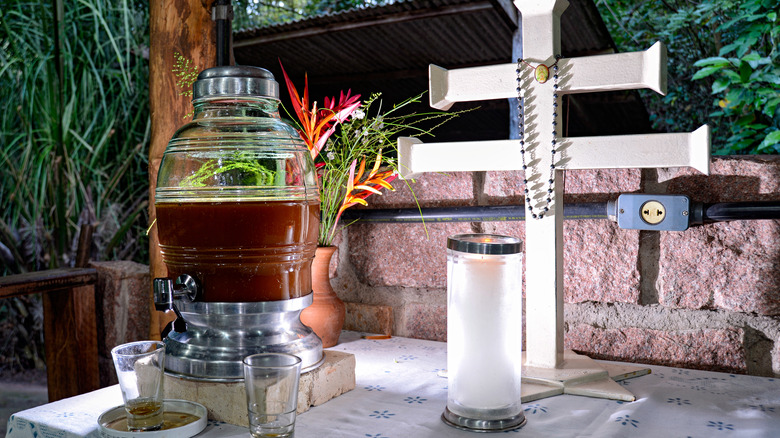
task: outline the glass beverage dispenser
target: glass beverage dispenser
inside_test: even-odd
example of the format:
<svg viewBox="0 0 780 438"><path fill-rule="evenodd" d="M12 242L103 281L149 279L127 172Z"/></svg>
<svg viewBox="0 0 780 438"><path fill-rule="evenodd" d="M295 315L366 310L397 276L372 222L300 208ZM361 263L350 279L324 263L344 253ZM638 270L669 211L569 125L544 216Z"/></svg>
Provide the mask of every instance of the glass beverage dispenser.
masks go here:
<svg viewBox="0 0 780 438"><path fill-rule="evenodd" d="M177 131L165 150L158 175L155 202L161 254L168 271L168 278L154 279L155 303L159 310L174 309L178 318L164 335L167 348L166 371L181 377L199 380L230 381L243 379L242 360L247 355L263 352L283 352L300 356L304 370L318 366L323 358L321 341L311 330L300 322L300 312L312 302L311 265L317 244L319 221L319 199L314 165L309 152L296 131L279 117L278 84L270 72L261 68L245 66L225 66L204 70L193 85L194 120Z"/></svg>

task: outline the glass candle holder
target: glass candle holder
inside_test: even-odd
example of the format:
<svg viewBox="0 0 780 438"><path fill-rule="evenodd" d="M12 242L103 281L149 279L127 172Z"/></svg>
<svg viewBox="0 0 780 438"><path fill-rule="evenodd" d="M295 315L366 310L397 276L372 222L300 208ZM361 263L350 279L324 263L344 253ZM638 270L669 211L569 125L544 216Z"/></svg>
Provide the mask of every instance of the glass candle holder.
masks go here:
<svg viewBox="0 0 780 438"><path fill-rule="evenodd" d="M449 237L447 244L447 339L448 393L447 406L442 418L445 423L457 428L475 431L503 431L521 427L526 421L521 404L522 322L522 244L518 238L486 234L463 234Z"/></svg>

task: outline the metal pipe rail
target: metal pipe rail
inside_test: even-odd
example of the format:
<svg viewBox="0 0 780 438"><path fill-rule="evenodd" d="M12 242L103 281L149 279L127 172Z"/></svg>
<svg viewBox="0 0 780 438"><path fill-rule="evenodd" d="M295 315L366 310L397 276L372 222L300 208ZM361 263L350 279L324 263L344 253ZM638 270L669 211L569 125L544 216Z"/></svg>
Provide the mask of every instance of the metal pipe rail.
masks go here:
<svg viewBox="0 0 780 438"><path fill-rule="evenodd" d="M424 208L374 209L355 209L345 211L342 218L346 223L354 222L367 223L473 222L492 221L525 221L525 208L519 205L509 206L475 206ZM694 225L733 220L757 220L780 219L780 201L759 201L757 202L734 202L709 204L699 203L692 203L690 224ZM614 216L614 204L606 202L596 202L592 203L565 203L563 211L565 220L610 219Z"/></svg>

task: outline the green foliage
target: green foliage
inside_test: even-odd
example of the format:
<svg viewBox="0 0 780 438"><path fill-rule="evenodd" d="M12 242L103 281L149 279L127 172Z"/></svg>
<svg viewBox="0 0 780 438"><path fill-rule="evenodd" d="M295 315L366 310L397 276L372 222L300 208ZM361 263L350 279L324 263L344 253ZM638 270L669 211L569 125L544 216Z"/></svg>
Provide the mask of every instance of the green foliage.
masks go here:
<svg viewBox="0 0 780 438"><path fill-rule="evenodd" d="M200 72L200 68L194 64L192 60L185 57L178 52L174 52L174 64L172 70L177 88L181 90L179 94L188 97L192 97L193 92L192 87L196 80Z"/></svg>
<svg viewBox="0 0 780 438"><path fill-rule="evenodd" d="M3 168L0 178L0 256L5 274L72 265L80 226L87 221L95 224L93 259L147 259L145 233L148 181L146 154L150 126L148 111L148 62L144 57L148 41L148 15L146 3L106 0L65 1L64 17L57 23L50 2L18 1L5 5L0 16L0 101L5 102L5 111L0 112L0 162ZM58 52L54 41L57 27L63 30Z"/></svg>
<svg viewBox="0 0 780 438"><path fill-rule="evenodd" d="M731 121L731 136L727 141L728 153L752 152L757 153L780 153L780 114L776 111L780 100L780 53L777 46L780 34L780 22L776 19L780 2L765 0L745 0L728 16L733 18L719 26L718 31L729 36L730 43L720 48L718 56L699 60L694 65L701 68L692 76L694 80L709 78L718 110L711 114L714 118L724 118Z"/></svg>
<svg viewBox="0 0 780 438"><path fill-rule="evenodd" d="M662 99L644 94L655 128L666 131L689 131L706 122L713 128L713 154L780 153L780 117L776 111L780 98L780 69L778 61L778 36L780 27L777 18L780 0L667 0L659 2L640 2L617 0L599 0L598 5L619 49L623 51L643 50L659 39L668 46L668 94Z"/></svg>
<svg viewBox="0 0 780 438"><path fill-rule="evenodd" d="M215 161L207 161L193 174L183 179L179 186L184 187L207 187L210 181L217 177L221 178L227 185L254 186L273 186L278 172L269 169L276 167L274 162L265 165L261 162L274 160L259 160L251 155L238 152L229 157Z"/></svg>
<svg viewBox="0 0 780 438"><path fill-rule="evenodd" d="M174 52L174 64L172 68L172 73L175 78L175 84L179 90L179 95L191 98L193 94L193 85L197 80L197 78L201 70L192 60L185 57L178 52ZM194 107L189 112L182 117L183 120L189 120L194 114Z"/></svg>

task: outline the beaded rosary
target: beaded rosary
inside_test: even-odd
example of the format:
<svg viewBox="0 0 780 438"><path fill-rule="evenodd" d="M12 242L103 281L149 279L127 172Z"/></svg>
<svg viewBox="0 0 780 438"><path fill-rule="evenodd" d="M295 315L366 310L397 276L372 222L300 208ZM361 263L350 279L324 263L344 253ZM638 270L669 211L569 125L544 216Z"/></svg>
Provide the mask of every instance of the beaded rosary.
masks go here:
<svg viewBox="0 0 780 438"><path fill-rule="evenodd" d="M518 110L518 126L519 130L522 162L522 168L525 172L527 168L525 153L525 141L524 118L525 115L522 103L522 87L521 72L524 65L534 69L534 77L537 82L541 84L545 83L549 78L551 68L553 72L553 113L552 130L551 161L546 203L541 212L535 213L532 205L528 187L528 180L524 174L523 181L525 185L524 191L529 212L534 219L540 219L544 217L545 212L549 212L549 206L553 191L555 164L556 143L557 129L558 85L558 63L562 56L556 54L554 63L549 66L542 64L535 67L525 61L521 58L518 59L516 72L517 76Z"/></svg>

